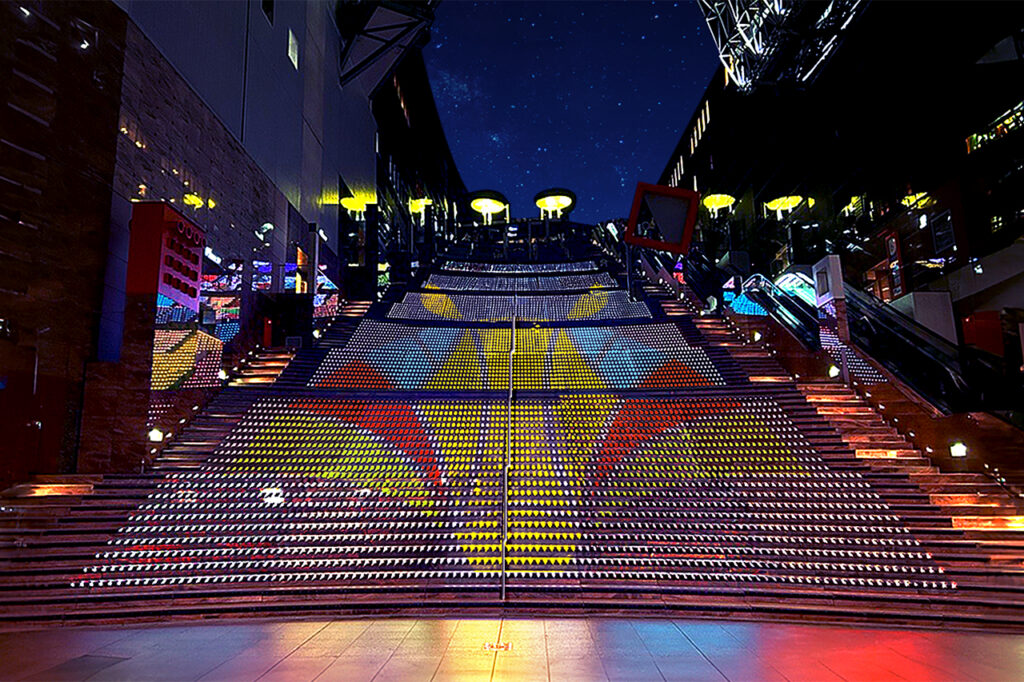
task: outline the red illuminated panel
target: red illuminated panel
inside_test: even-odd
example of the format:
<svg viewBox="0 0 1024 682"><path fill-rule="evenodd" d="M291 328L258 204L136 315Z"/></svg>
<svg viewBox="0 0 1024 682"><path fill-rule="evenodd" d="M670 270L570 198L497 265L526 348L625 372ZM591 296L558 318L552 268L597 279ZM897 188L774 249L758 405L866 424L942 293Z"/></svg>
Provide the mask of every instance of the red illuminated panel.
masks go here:
<svg viewBox="0 0 1024 682"><path fill-rule="evenodd" d="M681 188L642 183L638 183L624 239L626 243L636 246L685 255L689 250L697 217L700 196L697 192ZM642 213L658 224L660 238L656 238L638 229Z"/></svg>
<svg viewBox="0 0 1024 682"><path fill-rule="evenodd" d="M205 246L205 234L202 230L167 204L160 202L140 202L132 204L131 235L126 291L131 294L161 294L194 311L198 311L203 250Z"/></svg>

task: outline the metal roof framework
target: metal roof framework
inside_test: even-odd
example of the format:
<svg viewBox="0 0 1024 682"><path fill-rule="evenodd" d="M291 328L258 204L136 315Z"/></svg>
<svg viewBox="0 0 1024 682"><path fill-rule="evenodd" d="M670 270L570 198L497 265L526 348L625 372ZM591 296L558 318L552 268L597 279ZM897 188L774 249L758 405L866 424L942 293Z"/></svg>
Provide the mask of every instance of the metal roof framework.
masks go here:
<svg viewBox="0 0 1024 682"><path fill-rule="evenodd" d="M439 0L430 0L426 2L402 2L391 0L381 0L371 3L354 2L340 7L338 14L356 22L355 26L348 25L343 28L343 34L348 33L341 58L342 67L340 81L343 87L355 81L362 81L368 93L390 75L409 49L421 43L429 32Z"/></svg>
<svg viewBox="0 0 1024 682"><path fill-rule="evenodd" d="M789 82L799 86L807 85L821 72L822 66L838 46L844 33L866 4L865 0L834 0L824 3L801 0L698 0L731 83L742 91L748 92L762 85Z"/></svg>

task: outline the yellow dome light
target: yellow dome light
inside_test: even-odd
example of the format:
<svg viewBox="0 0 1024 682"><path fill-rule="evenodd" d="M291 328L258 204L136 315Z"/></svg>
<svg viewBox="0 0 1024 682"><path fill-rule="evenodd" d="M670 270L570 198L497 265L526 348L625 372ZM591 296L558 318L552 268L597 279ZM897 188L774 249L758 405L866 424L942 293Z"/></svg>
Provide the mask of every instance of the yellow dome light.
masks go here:
<svg viewBox="0 0 1024 682"><path fill-rule="evenodd" d="M470 207L483 216L485 224L491 224L493 220L494 215L508 210L509 205L507 199L499 192L492 190L480 190L471 194L470 203Z"/></svg>
<svg viewBox="0 0 1024 682"><path fill-rule="evenodd" d="M569 190L561 188L552 188L539 193L534 197L535 205L541 210L541 218L548 217L560 217L563 212L571 211L574 207L576 202L576 197L574 193Z"/></svg>
<svg viewBox="0 0 1024 682"><path fill-rule="evenodd" d="M766 203L765 206L770 210L778 212L791 210L797 207L804 199L803 196L793 195L779 197Z"/></svg>
<svg viewBox="0 0 1024 682"><path fill-rule="evenodd" d="M703 205L717 214L718 210L731 207L736 202L736 198L727 194L721 193L719 194L710 194L704 197L702 201Z"/></svg>
<svg viewBox="0 0 1024 682"><path fill-rule="evenodd" d="M485 215L499 213L504 211L506 207L506 204L493 199L483 197L475 199L471 202L471 208L480 213Z"/></svg>

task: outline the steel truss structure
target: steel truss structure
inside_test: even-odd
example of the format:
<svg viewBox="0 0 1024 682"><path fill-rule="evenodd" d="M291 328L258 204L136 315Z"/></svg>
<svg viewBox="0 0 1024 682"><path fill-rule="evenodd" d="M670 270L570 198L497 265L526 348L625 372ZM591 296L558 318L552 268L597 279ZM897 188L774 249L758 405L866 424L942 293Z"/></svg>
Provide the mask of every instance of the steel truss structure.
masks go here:
<svg viewBox="0 0 1024 682"><path fill-rule="evenodd" d="M803 86L813 81L821 71L823 65L838 46L849 26L867 3L863 0L831 0L825 3L802 0L699 0L730 82L742 91L751 91L762 85L788 83Z"/></svg>

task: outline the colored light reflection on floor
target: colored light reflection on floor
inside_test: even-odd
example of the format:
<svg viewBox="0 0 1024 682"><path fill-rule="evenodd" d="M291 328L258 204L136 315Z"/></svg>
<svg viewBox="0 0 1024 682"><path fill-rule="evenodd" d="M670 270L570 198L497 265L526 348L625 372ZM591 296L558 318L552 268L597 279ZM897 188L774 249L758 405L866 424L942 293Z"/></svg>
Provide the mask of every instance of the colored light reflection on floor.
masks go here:
<svg viewBox="0 0 1024 682"><path fill-rule="evenodd" d="M454 680L809 680L1016 681L1024 674L1024 635L759 623L657 619L482 619L368 619L279 622L224 622L173 627L100 628L0 633L0 674L5 679L130 679L142 682L159 679L246 680Z"/></svg>

